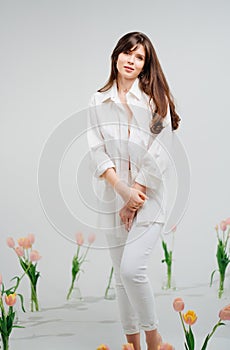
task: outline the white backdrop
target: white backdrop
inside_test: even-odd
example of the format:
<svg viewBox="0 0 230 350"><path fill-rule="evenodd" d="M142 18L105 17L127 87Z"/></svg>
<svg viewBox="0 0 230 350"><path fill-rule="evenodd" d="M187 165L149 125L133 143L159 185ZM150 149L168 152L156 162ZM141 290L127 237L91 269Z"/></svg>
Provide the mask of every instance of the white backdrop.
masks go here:
<svg viewBox="0 0 230 350"><path fill-rule="evenodd" d="M39 297L42 305L59 304L64 302L70 279L71 260L76 247L56 231L46 218L39 199L37 180L39 157L46 141L58 125L74 113L86 108L91 94L103 85L109 73L111 51L120 37L127 32L137 30L146 33L153 42L168 80L182 120L178 135L187 152L191 169L191 193L188 208L177 229L174 253L177 286L191 286L201 283L208 283L210 274L216 265L215 255L216 241L214 225L230 215L229 202L229 185L230 171L228 154L229 146L229 88L228 84L230 55L229 45L230 29L229 18L230 4L227 0L213 1L202 1L162 0L125 2L120 0L112 3L104 0L93 1L55 0L34 0L8 1L0 1L1 75L1 135L0 140L1 188L0 267L5 283L21 271L15 255L5 244L7 236L18 238L32 232L36 235L36 247L42 256L38 266L42 276L39 282ZM92 249L89 255L89 260L80 279L83 295L103 295L111 265L108 250ZM156 290L160 289L165 268L161 263L162 252L160 242L151 260L150 273ZM67 184L73 180L67 171L63 181ZM27 294L29 281L24 280L22 287ZM68 232L69 236L74 236L74 232Z"/></svg>

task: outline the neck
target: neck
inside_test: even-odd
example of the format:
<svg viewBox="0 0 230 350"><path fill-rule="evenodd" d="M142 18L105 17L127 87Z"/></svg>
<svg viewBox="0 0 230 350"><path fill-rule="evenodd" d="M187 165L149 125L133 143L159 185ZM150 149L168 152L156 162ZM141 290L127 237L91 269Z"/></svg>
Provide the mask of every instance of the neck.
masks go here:
<svg viewBox="0 0 230 350"><path fill-rule="evenodd" d="M119 77L118 76L117 83L118 91L123 91L121 92L127 93L131 88L133 84L134 80L129 80Z"/></svg>

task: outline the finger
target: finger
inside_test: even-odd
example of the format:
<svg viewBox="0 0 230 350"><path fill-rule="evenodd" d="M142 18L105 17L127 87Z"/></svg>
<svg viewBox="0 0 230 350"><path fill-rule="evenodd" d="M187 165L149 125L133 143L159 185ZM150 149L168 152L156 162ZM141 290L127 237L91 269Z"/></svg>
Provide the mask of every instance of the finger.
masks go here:
<svg viewBox="0 0 230 350"><path fill-rule="evenodd" d="M128 223L128 231L130 231L132 224L133 220L131 218Z"/></svg>
<svg viewBox="0 0 230 350"><path fill-rule="evenodd" d="M144 200L148 199L148 196L142 192L140 190L138 194L140 198Z"/></svg>

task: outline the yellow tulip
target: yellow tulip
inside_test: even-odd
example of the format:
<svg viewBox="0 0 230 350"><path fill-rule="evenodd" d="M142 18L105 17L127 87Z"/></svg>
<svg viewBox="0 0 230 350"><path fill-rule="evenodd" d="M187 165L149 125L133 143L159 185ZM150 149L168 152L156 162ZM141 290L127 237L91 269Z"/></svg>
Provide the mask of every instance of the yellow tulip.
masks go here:
<svg viewBox="0 0 230 350"><path fill-rule="evenodd" d="M13 306L16 302L16 293L11 294L5 296L5 301L8 306Z"/></svg>
<svg viewBox="0 0 230 350"><path fill-rule="evenodd" d="M190 325L190 326L194 324L196 322L197 318L197 317L196 313L192 310L188 310L183 316L183 318L186 324Z"/></svg>
<svg viewBox="0 0 230 350"><path fill-rule="evenodd" d="M99 350L110 350L108 346L104 344L102 344L96 349Z"/></svg>

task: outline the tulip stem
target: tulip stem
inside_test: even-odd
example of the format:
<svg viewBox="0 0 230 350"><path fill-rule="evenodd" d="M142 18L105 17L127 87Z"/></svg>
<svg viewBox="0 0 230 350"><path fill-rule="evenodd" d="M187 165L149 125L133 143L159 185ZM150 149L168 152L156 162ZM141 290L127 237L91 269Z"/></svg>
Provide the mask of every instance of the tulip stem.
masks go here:
<svg viewBox="0 0 230 350"><path fill-rule="evenodd" d="M182 314L183 313L179 312L180 317L183 328L185 335L187 331L185 327L183 319Z"/></svg>
<svg viewBox="0 0 230 350"><path fill-rule="evenodd" d="M31 309L32 313L34 310L34 306L35 306L35 310L38 311L39 311L39 307L38 300L36 292L36 288L31 281Z"/></svg>
<svg viewBox="0 0 230 350"><path fill-rule="evenodd" d="M2 341L3 345L3 350L8 350L9 348L9 336L8 336L1 334Z"/></svg>
<svg viewBox="0 0 230 350"><path fill-rule="evenodd" d="M72 280L72 282L69 290L67 296L67 300L69 300L71 294L74 286L74 281L76 280Z"/></svg>
<svg viewBox="0 0 230 350"><path fill-rule="evenodd" d="M110 273L108 285L105 292L105 298L107 298L108 294L111 284L113 274L114 270L113 265L110 272Z"/></svg>
<svg viewBox="0 0 230 350"><path fill-rule="evenodd" d="M220 318L219 320L213 328L211 333L207 335L207 336L205 340L201 349L202 350L206 350L207 348L208 343L213 334L215 333L216 329L220 326L225 325Z"/></svg>

